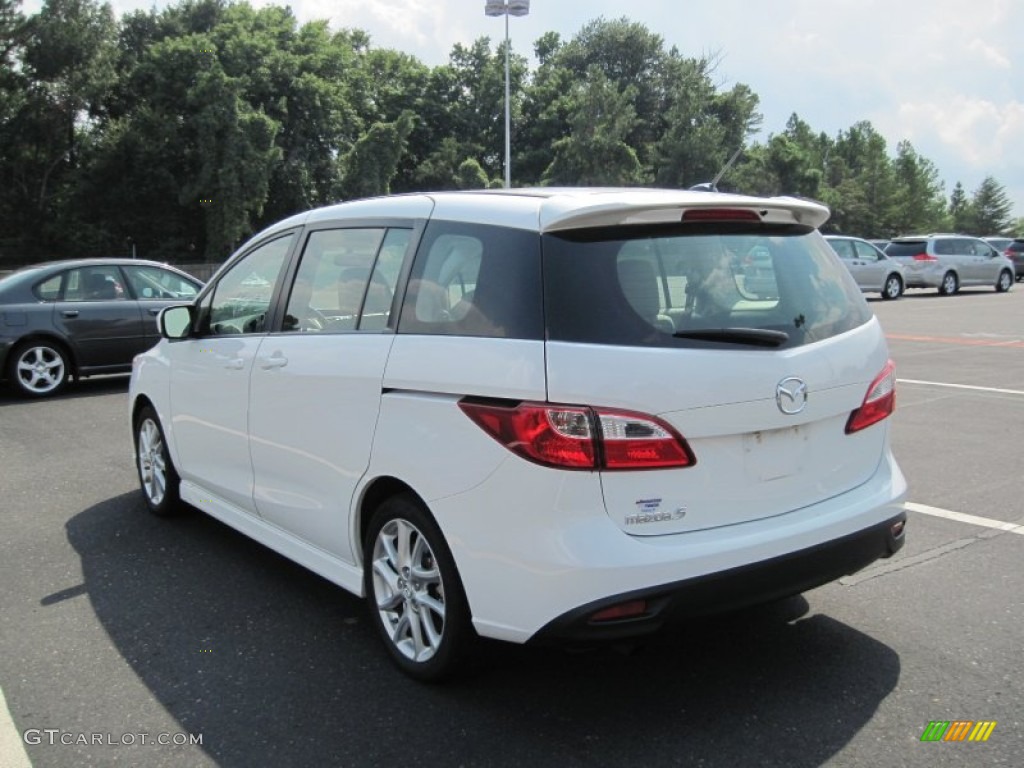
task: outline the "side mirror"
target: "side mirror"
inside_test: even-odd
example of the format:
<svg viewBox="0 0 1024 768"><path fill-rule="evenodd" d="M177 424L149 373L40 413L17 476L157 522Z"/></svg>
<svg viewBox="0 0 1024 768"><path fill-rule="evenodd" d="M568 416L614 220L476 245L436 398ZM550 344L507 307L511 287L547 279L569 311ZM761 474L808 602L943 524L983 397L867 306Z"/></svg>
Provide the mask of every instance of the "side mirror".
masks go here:
<svg viewBox="0 0 1024 768"><path fill-rule="evenodd" d="M178 305L164 308L158 316L158 326L161 336L170 340L182 339L187 337L191 331L192 321L191 307L187 305Z"/></svg>

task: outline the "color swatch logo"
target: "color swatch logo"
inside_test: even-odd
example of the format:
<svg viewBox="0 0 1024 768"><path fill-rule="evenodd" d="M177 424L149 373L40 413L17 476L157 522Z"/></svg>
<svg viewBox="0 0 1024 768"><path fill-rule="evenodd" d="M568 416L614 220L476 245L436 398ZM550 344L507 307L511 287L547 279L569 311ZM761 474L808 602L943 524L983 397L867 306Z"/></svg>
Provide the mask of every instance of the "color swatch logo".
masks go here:
<svg viewBox="0 0 1024 768"><path fill-rule="evenodd" d="M991 735L996 725L996 721L930 721L919 740L929 742L944 741L948 742L961 741L983 742L987 741Z"/></svg>

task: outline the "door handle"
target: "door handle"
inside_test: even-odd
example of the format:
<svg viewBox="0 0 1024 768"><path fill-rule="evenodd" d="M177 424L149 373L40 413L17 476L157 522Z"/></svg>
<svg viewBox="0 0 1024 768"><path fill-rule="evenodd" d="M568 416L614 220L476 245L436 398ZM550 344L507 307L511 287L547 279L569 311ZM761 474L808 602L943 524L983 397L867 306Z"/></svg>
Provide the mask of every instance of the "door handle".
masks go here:
<svg viewBox="0 0 1024 768"><path fill-rule="evenodd" d="M285 367L289 361L284 355L279 352L270 357L261 359L261 368L264 370L268 370Z"/></svg>
<svg viewBox="0 0 1024 768"><path fill-rule="evenodd" d="M161 308L149 308L148 311L149 314L155 316L159 314L161 310Z"/></svg>
<svg viewBox="0 0 1024 768"><path fill-rule="evenodd" d="M75 318L79 316L79 310L63 310L61 313L63 317L68 318Z"/></svg>
<svg viewBox="0 0 1024 768"><path fill-rule="evenodd" d="M245 361L241 358L234 358L225 363L225 368L233 370L242 370L245 366Z"/></svg>

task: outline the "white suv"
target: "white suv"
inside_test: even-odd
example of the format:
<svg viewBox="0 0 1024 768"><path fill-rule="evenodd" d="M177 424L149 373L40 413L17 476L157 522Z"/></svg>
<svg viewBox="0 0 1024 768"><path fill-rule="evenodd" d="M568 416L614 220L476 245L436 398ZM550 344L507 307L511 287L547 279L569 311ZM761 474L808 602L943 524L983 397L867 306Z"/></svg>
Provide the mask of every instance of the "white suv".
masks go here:
<svg viewBox="0 0 1024 768"><path fill-rule="evenodd" d="M391 655L407 674L439 680L456 667L477 635L520 643L619 639L648 633L672 619L770 601L818 586L895 553L903 544L905 482L889 448L895 377L881 328L846 270L817 231L829 211L806 201L665 190L544 189L407 195L344 203L291 217L256 236L219 270L193 304L163 311L159 345L135 359L129 399L138 470L147 506L158 515L169 514L181 499L368 600L371 614ZM744 265L754 258L763 267L750 285Z"/></svg>

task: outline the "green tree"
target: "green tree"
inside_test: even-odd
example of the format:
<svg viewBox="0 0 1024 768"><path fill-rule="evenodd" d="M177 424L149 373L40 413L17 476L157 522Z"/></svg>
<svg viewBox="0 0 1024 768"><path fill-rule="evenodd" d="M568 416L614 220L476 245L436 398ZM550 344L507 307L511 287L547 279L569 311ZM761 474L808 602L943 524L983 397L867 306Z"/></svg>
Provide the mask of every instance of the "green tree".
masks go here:
<svg viewBox="0 0 1024 768"><path fill-rule="evenodd" d="M471 159L467 159L460 164L457 173L456 184L458 189L483 189L489 187L490 181L482 167L476 160Z"/></svg>
<svg viewBox="0 0 1024 768"><path fill-rule="evenodd" d="M1010 231L1013 225L1012 211L1013 207L1004 187L997 182L992 176L986 176L972 197L971 206L973 214L974 233L980 236L1002 234Z"/></svg>
<svg viewBox="0 0 1024 768"><path fill-rule="evenodd" d="M668 65L672 73L667 79L669 85L668 106L663 134L652 144L651 158L656 185L667 187L687 187L712 180L726 164L735 151L741 148L760 123L761 117L757 111L758 98L747 86L737 85L725 93L718 93L711 79L714 65L710 59L687 60L673 56Z"/></svg>
<svg viewBox="0 0 1024 768"><path fill-rule="evenodd" d="M973 220L973 213L970 202L962 183L958 181L955 185L951 195L948 210L948 215L951 222L953 231L960 232L966 232L974 229Z"/></svg>
<svg viewBox="0 0 1024 768"><path fill-rule="evenodd" d="M886 141L869 122L861 121L838 135L830 159L830 172L835 183L828 197L831 201L838 193L840 205L835 205L830 225L838 231L869 237L888 236L893 229L892 219L896 198L896 192L892 162L888 155Z"/></svg>
<svg viewBox="0 0 1024 768"><path fill-rule="evenodd" d="M355 143L351 150L341 159L338 191L343 200L389 194L391 181L397 171L398 164L405 149L405 143L414 126L415 117L411 111L404 112L393 123L376 123L362 136Z"/></svg>
<svg viewBox="0 0 1024 768"><path fill-rule="evenodd" d="M887 223L895 233L916 233L940 230L948 226L945 211L944 187L936 167L928 160L917 154L910 142L902 140L897 147L897 155L894 161L894 181L897 191L891 215L887 217Z"/></svg>
<svg viewBox="0 0 1024 768"><path fill-rule="evenodd" d="M24 236L23 243L46 249L61 247L65 241L73 241L78 220L67 201L82 169L82 154L94 137L103 102L114 81L116 27L110 6L97 4L91 0L46 0L40 12L29 18L22 27L9 18L8 35L16 28L21 41L21 72L5 71L4 80L20 83L24 89L11 100L5 98L7 115L2 129L5 148L2 152L6 215L13 216L13 224ZM8 57L16 50L9 41L6 47Z"/></svg>
<svg viewBox="0 0 1024 768"><path fill-rule="evenodd" d="M554 143L554 158L544 175L542 183L556 185L602 186L607 185L638 185L644 183L645 175L636 153L626 140L636 121L636 115L632 104L635 94L632 85L619 90L614 82L608 79L598 67L594 66L589 70L588 75L569 95L574 105L570 134Z"/></svg>

